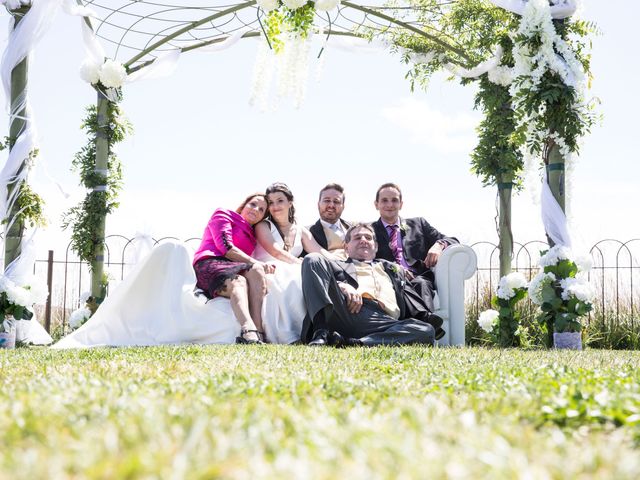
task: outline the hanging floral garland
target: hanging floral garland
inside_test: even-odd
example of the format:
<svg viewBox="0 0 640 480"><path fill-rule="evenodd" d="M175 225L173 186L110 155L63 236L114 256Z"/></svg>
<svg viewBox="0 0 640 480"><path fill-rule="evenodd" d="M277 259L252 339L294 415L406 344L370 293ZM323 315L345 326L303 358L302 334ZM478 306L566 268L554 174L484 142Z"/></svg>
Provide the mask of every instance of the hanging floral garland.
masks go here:
<svg viewBox="0 0 640 480"><path fill-rule="evenodd" d="M67 211L63 216L63 228L72 227L71 246L81 260L91 264L95 247L98 241L104 241L94 237L102 218L119 206L117 198L122 186L122 171L120 162L113 149L114 145L124 140L125 136L131 133L132 129L128 121L123 117L120 107L116 103L108 102L107 121L106 125L99 125L96 106L92 105L86 108L87 115L82 125L89 137L86 145L76 154L72 163L72 168L80 173L81 185L90 190L81 203ZM108 167L106 172L96 170L96 149L95 140L100 131L105 133L109 146Z"/></svg>
<svg viewBox="0 0 640 480"><path fill-rule="evenodd" d="M340 0L319 0L315 2L304 0L258 0L257 5L266 13L264 24L261 20L265 40L260 44L254 68L253 87L250 102L265 110L269 107L268 100L274 78L276 82L276 93L279 98L288 97L292 98L296 107L301 105L305 95L309 66L310 40L314 27L313 22L316 12L327 12L339 6Z"/></svg>
<svg viewBox="0 0 640 480"><path fill-rule="evenodd" d="M72 168L80 173L81 185L90 190L82 202L63 214L63 228L72 227L71 246L80 259L91 265L96 244L102 240L94 237L104 216L113 211L119 205L117 198L122 186L122 171L120 162L113 149L114 145L122 141L132 130L130 123L125 119L117 102L122 98L121 89L127 79L127 72L123 65L108 58L101 64L89 59L84 62L80 69L80 77L108 99L107 120L106 125L99 125L96 105L87 106L87 114L82 125L89 137L87 143L75 156L72 162ZM108 141L108 152L107 171L96 170L96 138L102 134Z"/></svg>

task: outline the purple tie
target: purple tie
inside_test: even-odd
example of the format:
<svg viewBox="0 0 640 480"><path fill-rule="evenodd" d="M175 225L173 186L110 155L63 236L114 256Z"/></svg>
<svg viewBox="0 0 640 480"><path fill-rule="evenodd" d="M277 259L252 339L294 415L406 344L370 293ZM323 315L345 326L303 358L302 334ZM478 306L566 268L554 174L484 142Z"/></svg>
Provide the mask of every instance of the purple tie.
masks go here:
<svg viewBox="0 0 640 480"><path fill-rule="evenodd" d="M404 258L400 242L402 242L398 232L399 226L397 225L388 225L390 242L390 246L396 262L406 268L408 268L408 264Z"/></svg>

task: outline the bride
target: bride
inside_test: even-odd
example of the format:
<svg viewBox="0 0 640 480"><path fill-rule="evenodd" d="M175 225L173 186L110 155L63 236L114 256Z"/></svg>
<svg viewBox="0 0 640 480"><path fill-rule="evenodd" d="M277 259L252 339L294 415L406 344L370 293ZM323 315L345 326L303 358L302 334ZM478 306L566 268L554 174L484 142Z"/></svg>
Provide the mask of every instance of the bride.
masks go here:
<svg viewBox="0 0 640 480"><path fill-rule="evenodd" d="M306 313L301 283L301 260L300 255L304 252L319 252L332 259L331 254L320 246L312 236L308 229L297 224L295 218L294 195L285 183L274 183L267 188L265 193L268 205L268 214L266 219L256 225L255 229L257 244L253 257L257 260L276 265L274 274L265 276L269 292L265 300L263 315L263 327L267 340L272 343L291 343L299 340L303 321Z"/></svg>

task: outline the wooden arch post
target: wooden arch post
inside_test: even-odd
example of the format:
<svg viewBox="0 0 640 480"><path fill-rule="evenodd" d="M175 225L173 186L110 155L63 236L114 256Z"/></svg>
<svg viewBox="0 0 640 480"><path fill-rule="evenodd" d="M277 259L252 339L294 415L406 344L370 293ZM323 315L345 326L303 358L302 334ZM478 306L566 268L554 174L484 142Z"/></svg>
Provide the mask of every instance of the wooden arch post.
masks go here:
<svg viewBox="0 0 640 480"><path fill-rule="evenodd" d="M97 98L97 127L95 141L96 158L94 171L97 176L104 179L103 185L98 185L93 188L106 203L109 152L110 144L109 113L110 101L102 92L98 91ZM105 299L107 286L104 276L104 263L106 220L106 214L103 210L93 233L93 252L91 266L91 294L97 307Z"/></svg>
<svg viewBox="0 0 640 480"><path fill-rule="evenodd" d="M544 161L547 175L547 182L553 196L564 213L565 211L565 160L558 146L553 139L549 138L545 149ZM554 247L555 243L547 233L547 240L550 247Z"/></svg>
<svg viewBox="0 0 640 480"><path fill-rule="evenodd" d="M500 278L510 273L511 269L513 253L513 238L511 224L511 218L512 210L511 206L513 179L513 174L503 174L499 176L497 187L498 187L499 208L499 250L500 272Z"/></svg>

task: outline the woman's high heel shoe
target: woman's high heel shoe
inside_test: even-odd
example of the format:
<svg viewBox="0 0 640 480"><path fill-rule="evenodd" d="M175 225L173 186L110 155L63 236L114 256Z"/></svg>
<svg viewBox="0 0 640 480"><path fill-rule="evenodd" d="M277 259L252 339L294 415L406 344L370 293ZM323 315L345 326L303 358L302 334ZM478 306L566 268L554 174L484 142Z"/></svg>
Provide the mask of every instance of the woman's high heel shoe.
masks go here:
<svg viewBox="0 0 640 480"><path fill-rule="evenodd" d="M246 330L244 328L241 332L241 336L236 337L236 344L264 344L264 333L258 330L254 329L250 329ZM245 336L250 333L256 333L257 339L247 339Z"/></svg>

